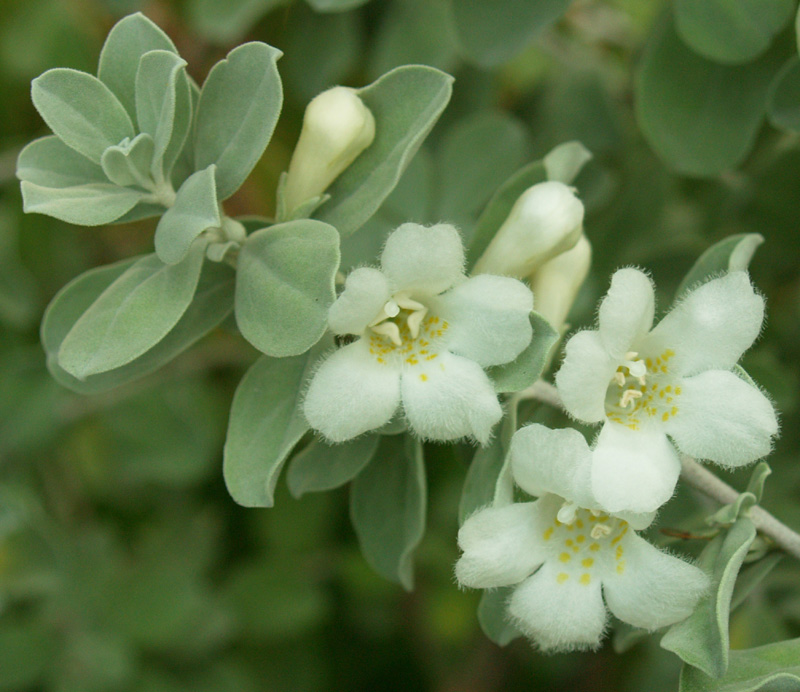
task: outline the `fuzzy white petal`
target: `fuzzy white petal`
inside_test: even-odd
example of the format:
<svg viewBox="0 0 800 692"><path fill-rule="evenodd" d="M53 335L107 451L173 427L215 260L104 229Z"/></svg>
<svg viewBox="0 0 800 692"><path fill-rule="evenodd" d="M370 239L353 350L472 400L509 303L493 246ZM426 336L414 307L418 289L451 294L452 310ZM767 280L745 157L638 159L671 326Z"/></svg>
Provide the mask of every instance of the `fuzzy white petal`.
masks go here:
<svg viewBox="0 0 800 692"><path fill-rule="evenodd" d="M606 624L606 610L602 600L600 579L593 579L589 585L581 584L572 574L562 583L558 582L559 566L546 562L539 570L520 585L514 592L509 604L509 612L522 632L532 639L544 650L564 650L597 647Z"/></svg>
<svg viewBox="0 0 800 692"><path fill-rule="evenodd" d="M670 368L680 375L690 375L710 369L730 369L750 346L759 334L764 317L764 301L754 290L746 273L738 271L707 282L688 294L686 298L668 313L648 337L649 351L654 353L663 348L672 348L676 354L670 362Z"/></svg>
<svg viewBox="0 0 800 692"><path fill-rule="evenodd" d="M475 362L446 352L440 352L436 359L424 362L404 370L401 383L402 398L406 416L411 428L423 438L434 440L451 440L473 435L482 445L489 441L492 427L502 418L502 410L489 378Z"/></svg>
<svg viewBox="0 0 800 692"><path fill-rule="evenodd" d="M331 442L342 442L388 423L400 404L400 369L380 364L369 354L368 347L363 340L359 340L338 350L325 360L313 376L304 403L304 413L311 427L321 433Z"/></svg>
<svg viewBox="0 0 800 692"><path fill-rule="evenodd" d="M528 493L534 496L540 496L546 493L553 493L584 508L591 508L596 506L591 494L591 453L583 435L576 430L569 428L553 430L537 423L520 428L513 436L509 452L513 477L517 484Z"/></svg>
<svg viewBox="0 0 800 692"><path fill-rule="evenodd" d="M612 358L604 347L598 331L582 331L575 334L566 344L564 361L556 375L555 380L562 402L569 413L580 420L591 423L605 420L605 398L607 390L619 363Z"/></svg>
<svg viewBox="0 0 800 692"><path fill-rule="evenodd" d="M445 291L462 278L465 259L462 241L458 232L452 225L440 224L428 227L413 223L404 223L388 236L381 258L381 266L392 286L393 291L410 291L413 295L432 296Z"/></svg>
<svg viewBox="0 0 800 692"><path fill-rule="evenodd" d="M623 565L621 570L613 570L602 579L606 603L613 614L620 619L634 626L652 630L680 621L689 616L709 586L709 580L706 574L697 567L657 549L632 531L620 543L623 553L616 565Z"/></svg>
<svg viewBox="0 0 800 692"><path fill-rule="evenodd" d="M770 402L763 393L731 372L716 370L711 370L682 380L678 412L667 424L666 430L681 451L692 456L713 461L728 466L738 466L752 462L767 455L771 448L772 437L779 431L776 415Z"/></svg>
<svg viewBox="0 0 800 692"><path fill-rule="evenodd" d="M383 273L373 268L358 268L348 275L343 292L331 306L328 315L328 322L332 331L337 334L361 334L376 317L390 298L390 293L387 280Z"/></svg>
<svg viewBox="0 0 800 692"><path fill-rule="evenodd" d="M489 275L480 275L471 278L430 302L431 310L449 323L447 338L448 350L473 360L484 367L510 362L531 343L532 331L529 318L533 305L533 294L522 282L512 278Z"/></svg>
<svg viewBox="0 0 800 692"><path fill-rule="evenodd" d="M680 471L680 461L674 449L663 432L658 429L631 430L617 423L607 422L602 428L594 449L592 460L592 490L597 501L605 510L613 513L624 512L646 513L656 510L672 496Z"/></svg>
<svg viewBox="0 0 800 692"><path fill-rule="evenodd" d="M491 588L516 584L522 581L546 560L547 556L542 543L543 529L539 502L513 504L502 507L490 507L477 512L467 519L459 531L458 542L463 554L455 566L456 577L461 585L476 588Z"/></svg>
<svg viewBox="0 0 800 692"><path fill-rule="evenodd" d="M652 282L648 276L638 269L626 268L616 271L612 278L610 288L599 309L599 331L601 342L610 355L616 359L622 360L627 352L631 351L636 343L650 331L654 315L654 292Z"/></svg>

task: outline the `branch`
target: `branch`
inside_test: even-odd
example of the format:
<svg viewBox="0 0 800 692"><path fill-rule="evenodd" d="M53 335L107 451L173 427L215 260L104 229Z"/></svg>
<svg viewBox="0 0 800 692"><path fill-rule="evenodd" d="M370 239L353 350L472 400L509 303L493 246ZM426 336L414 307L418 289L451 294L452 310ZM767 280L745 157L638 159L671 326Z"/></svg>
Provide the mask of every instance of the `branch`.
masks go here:
<svg viewBox="0 0 800 692"><path fill-rule="evenodd" d="M729 504L735 501L740 493L690 457L683 457L681 476L689 485L722 504ZM800 560L800 535L781 522L769 512L756 504L749 510L748 515L758 531L769 538L780 548ZM535 399L564 410L556 387L540 379L530 387L516 395L520 399Z"/></svg>

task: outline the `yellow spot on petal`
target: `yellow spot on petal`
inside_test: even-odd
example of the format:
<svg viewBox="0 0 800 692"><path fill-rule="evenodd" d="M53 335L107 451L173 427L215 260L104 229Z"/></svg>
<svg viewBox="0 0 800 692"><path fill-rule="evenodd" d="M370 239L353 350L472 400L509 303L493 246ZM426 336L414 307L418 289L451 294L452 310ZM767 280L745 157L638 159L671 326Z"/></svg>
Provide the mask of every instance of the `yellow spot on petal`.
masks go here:
<svg viewBox="0 0 800 692"><path fill-rule="evenodd" d="M624 550L622 546L618 545L616 549L616 559L620 559L622 557Z"/></svg>
<svg viewBox="0 0 800 692"><path fill-rule="evenodd" d="M591 577L589 573L585 573L581 575L580 580L579 580L582 585L589 585L591 581Z"/></svg>
<svg viewBox="0 0 800 692"><path fill-rule="evenodd" d="M671 413L672 416L676 415L678 412L678 408L674 406L673 406L670 413Z"/></svg>
<svg viewBox="0 0 800 692"><path fill-rule="evenodd" d="M576 527L580 529L584 528L584 524L582 520L578 519L575 523Z"/></svg>
<svg viewBox="0 0 800 692"><path fill-rule="evenodd" d="M672 391L672 387L671 385L667 385L665 388L665 390L667 393L671 393Z"/></svg>
<svg viewBox="0 0 800 692"><path fill-rule="evenodd" d="M599 551L600 547L601 546L597 543L592 543L594 544L590 545L589 550L595 552Z"/></svg>
<svg viewBox="0 0 800 692"><path fill-rule="evenodd" d="M682 387L676 387L675 392L676 395L680 395L682 391L681 388Z"/></svg>
<svg viewBox="0 0 800 692"><path fill-rule="evenodd" d="M377 358L377 362L381 364L385 364L386 362L383 358L379 357Z"/></svg>
<svg viewBox="0 0 800 692"><path fill-rule="evenodd" d="M583 559L581 564L586 568L590 568L594 563L594 562L593 558L587 558Z"/></svg>
<svg viewBox="0 0 800 692"><path fill-rule="evenodd" d="M662 416L662 421L666 422L669 418L669 414L668 412L664 412Z"/></svg>
<svg viewBox="0 0 800 692"><path fill-rule="evenodd" d="M551 537L554 531L554 527L550 527L544 532L543 536L544 540L549 540Z"/></svg>
<svg viewBox="0 0 800 692"><path fill-rule="evenodd" d="M578 535L576 538L577 543L583 543L585 540L585 536L583 535Z"/></svg>
<svg viewBox="0 0 800 692"><path fill-rule="evenodd" d="M427 375L423 373L424 374L420 374L420 380L424 382L428 380L428 376Z"/></svg>
<svg viewBox="0 0 800 692"><path fill-rule="evenodd" d="M572 539L568 539L565 541L565 545L569 547L574 545L574 541L573 543Z"/></svg>
<svg viewBox="0 0 800 692"><path fill-rule="evenodd" d="M618 574L622 574L624 572L625 566L625 561L623 560L617 564L616 569L616 570Z"/></svg>
<svg viewBox="0 0 800 692"><path fill-rule="evenodd" d="M571 556L567 553L566 552L562 552L559 556L559 560L564 563L568 562L571 558Z"/></svg>
<svg viewBox="0 0 800 692"><path fill-rule="evenodd" d="M567 573L562 572L557 575L556 580L559 584L562 584L568 580L569 576Z"/></svg>

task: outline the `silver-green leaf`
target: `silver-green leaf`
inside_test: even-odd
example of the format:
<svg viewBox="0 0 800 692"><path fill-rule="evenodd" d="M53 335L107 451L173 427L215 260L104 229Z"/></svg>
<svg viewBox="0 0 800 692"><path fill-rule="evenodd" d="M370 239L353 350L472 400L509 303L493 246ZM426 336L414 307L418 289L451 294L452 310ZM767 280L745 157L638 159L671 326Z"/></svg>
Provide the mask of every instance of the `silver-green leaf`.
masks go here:
<svg viewBox="0 0 800 692"><path fill-rule="evenodd" d="M339 236L332 226L315 220L301 219L263 229L249 236L242 247L238 260L236 299L236 320L242 335L262 352L275 357L293 356L304 352L320 339L327 326L327 312L335 297L334 279L339 266Z"/></svg>
<svg viewBox="0 0 800 692"><path fill-rule="evenodd" d="M96 226L110 223L119 219L136 205L142 197L144 193L128 188L121 188L110 183L94 183L58 188L44 187L24 180L21 184L24 212L45 214L69 223L87 226Z"/></svg>
<svg viewBox="0 0 800 692"><path fill-rule="evenodd" d="M530 318L533 334L530 344L511 362L489 368L487 372L493 382L495 389L498 393L520 391L533 384L540 376L548 360L548 355L559 338L559 332L543 317L536 312L532 312Z"/></svg>
<svg viewBox="0 0 800 692"><path fill-rule="evenodd" d="M70 187L92 183L108 183L108 179L100 166L66 145L56 136L50 135L33 141L23 148L18 157L16 175L22 181L27 181L43 187L56 188Z"/></svg>

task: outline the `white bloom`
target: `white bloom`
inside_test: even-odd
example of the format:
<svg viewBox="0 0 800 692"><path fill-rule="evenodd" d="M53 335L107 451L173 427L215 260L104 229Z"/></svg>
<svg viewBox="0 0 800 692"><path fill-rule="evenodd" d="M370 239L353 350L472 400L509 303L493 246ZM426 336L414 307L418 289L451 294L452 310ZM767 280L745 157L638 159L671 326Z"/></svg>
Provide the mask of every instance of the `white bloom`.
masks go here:
<svg viewBox="0 0 800 692"><path fill-rule="evenodd" d="M487 443L493 426L503 414L492 384L482 368L512 361L529 343L532 335L529 318L534 302L529 288L512 278L484 275L468 279L463 275L464 251L457 229L442 223L428 228L408 222L394 231L387 240L381 259L381 269L359 268L348 274L344 290L329 310L329 326L335 334L361 337L330 355L312 377L303 408L309 424L330 440L338 443L386 424L401 408L411 429L425 439L447 440L470 436Z"/></svg>
<svg viewBox="0 0 800 692"><path fill-rule="evenodd" d="M375 123L373 115L353 89L345 87L335 87L320 94L311 101L306 108L302 130L289 167L283 194L286 211L290 213L305 201L323 194L328 187L373 141L375 134Z"/></svg>
<svg viewBox="0 0 800 692"><path fill-rule="evenodd" d="M746 273L739 271L711 280L691 292L653 329L654 297L652 281L641 271L629 268L615 272L608 293L599 307L598 330L578 332L567 342L565 359L555 381L567 411L578 419L591 423L605 421L596 443L591 483L594 495L607 511L653 511L671 497L680 471L679 457L668 436L680 452L734 468L766 456L778 427L774 409L763 393L731 371L743 352L753 343L761 328L764 312L763 299L755 293Z"/></svg>
<svg viewBox="0 0 800 692"><path fill-rule="evenodd" d="M520 429L513 438L510 451L513 477L522 490L540 498L536 501L483 509L468 518L457 535L463 554L456 565L456 575L461 585L478 589L517 585L508 603L508 613L520 630L546 651L594 647L600 642L607 620L606 606L618 619L650 631L686 619L708 587L708 577L700 569L653 547L634 532L649 525L653 515L614 515L600 511L590 491L591 453L582 435L573 429L552 430L536 424Z"/></svg>
<svg viewBox="0 0 800 692"><path fill-rule="evenodd" d="M492 273L524 278L531 274L546 261L573 247L581 236L584 213L584 207L571 188L559 181L548 181L529 187L517 200L508 216L475 266L474 273Z"/></svg>

